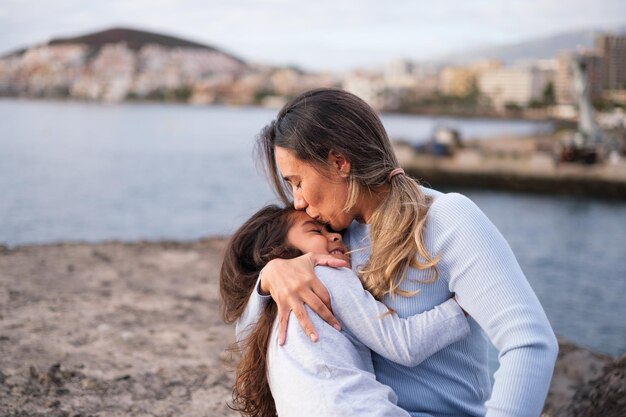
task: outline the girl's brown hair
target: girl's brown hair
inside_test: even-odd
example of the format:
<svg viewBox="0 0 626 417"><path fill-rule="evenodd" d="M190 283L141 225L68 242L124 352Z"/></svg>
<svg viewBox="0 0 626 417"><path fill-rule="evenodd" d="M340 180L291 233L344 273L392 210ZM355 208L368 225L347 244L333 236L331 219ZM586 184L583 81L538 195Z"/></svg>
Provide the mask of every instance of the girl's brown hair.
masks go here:
<svg viewBox="0 0 626 417"><path fill-rule="evenodd" d="M265 207L256 213L234 233L227 245L220 273L220 290L222 301L221 309L223 320L230 325L242 316L249 298L256 284L259 272L271 260L277 258L289 259L303 254L298 250L287 246L286 241L288 231L293 223L294 206L284 208L272 205ZM232 347L241 353L241 359L237 367L232 396L233 400L232 408L245 416L258 417L276 417L276 409L267 378L267 347L273 324L278 313L274 302L270 301L263 310L257 322L252 329L244 329L250 335Z"/></svg>
<svg viewBox="0 0 626 417"><path fill-rule="evenodd" d="M262 130L257 139L257 149L278 195L286 204L290 199L291 189L281 176L275 161L275 146L291 150L297 158L318 167L322 173L328 168L328 154L333 150L344 156L350 163L351 169L347 179L349 195L344 208L346 212L353 208L362 194L373 194L386 189L387 195L369 219L371 238L371 249L369 261L358 272L364 287L380 300L386 294L412 295L399 287L409 267L434 270L431 281L437 278L435 266L438 259L428 252L423 241L423 228L430 202L414 180L404 175L397 175L388 181L389 173L399 165L386 132L379 118L369 105L353 94L337 89L316 89L304 93L290 101L279 112L277 118Z"/></svg>

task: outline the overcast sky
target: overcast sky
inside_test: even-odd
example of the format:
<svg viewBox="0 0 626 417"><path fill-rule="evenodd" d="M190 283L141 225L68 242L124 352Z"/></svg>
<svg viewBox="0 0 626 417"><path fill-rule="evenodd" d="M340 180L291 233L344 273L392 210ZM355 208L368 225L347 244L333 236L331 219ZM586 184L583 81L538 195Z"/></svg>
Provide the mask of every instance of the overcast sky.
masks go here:
<svg viewBox="0 0 626 417"><path fill-rule="evenodd" d="M124 26L161 32L209 44L255 62L278 64L294 64L305 68L338 70L381 65L394 58L429 59L458 50L516 42L553 34L581 29L614 27L626 24L626 0L411 0L224 0L108 0L93 2L82 0L0 0L0 54L36 43L42 43L53 37L78 35L115 26Z"/></svg>

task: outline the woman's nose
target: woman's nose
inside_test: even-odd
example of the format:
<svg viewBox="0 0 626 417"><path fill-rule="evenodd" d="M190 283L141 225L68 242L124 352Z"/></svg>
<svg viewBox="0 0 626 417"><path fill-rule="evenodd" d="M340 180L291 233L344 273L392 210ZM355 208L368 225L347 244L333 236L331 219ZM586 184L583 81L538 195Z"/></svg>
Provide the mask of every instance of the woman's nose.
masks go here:
<svg viewBox="0 0 626 417"><path fill-rule="evenodd" d="M308 205L302 196L298 194L294 194L294 208L297 210L304 210Z"/></svg>

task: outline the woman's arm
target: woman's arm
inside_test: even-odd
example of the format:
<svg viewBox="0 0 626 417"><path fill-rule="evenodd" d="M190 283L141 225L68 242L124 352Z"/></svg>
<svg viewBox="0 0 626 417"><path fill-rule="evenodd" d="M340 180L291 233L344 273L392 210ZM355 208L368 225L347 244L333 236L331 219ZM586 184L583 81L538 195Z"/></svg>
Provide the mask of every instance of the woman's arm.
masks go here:
<svg viewBox="0 0 626 417"><path fill-rule="evenodd" d="M500 366L496 374L491 398L486 404L488 417L501 416L538 416L541 412L551 378L558 349L556 339L542 307L524 275L508 244L496 228L470 199L458 194L447 194L437 198L428 215L429 229L425 239L431 243L436 253L442 256L437 266L442 276L448 279L450 291L454 292L459 303L482 328L499 351Z"/></svg>
<svg viewBox="0 0 626 417"><path fill-rule="evenodd" d="M351 333L369 348L387 359L405 366L415 366L436 352L468 335L470 331L469 325L463 311L454 299L450 299L430 310L404 319L394 313L388 314L388 308L382 303L377 301L363 286L352 270L346 268L336 269L325 267L316 267L315 272L330 293L333 312L345 329Z"/></svg>
<svg viewBox="0 0 626 417"><path fill-rule="evenodd" d="M346 267L347 263L331 256L309 253L293 259L275 259L269 262L262 271L242 317L236 322L236 334L237 340L242 340L245 336L246 330L257 321L261 310L271 295L278 307L279 330L278 344L283 345L286 339L286 330L291 310L303 329L314 343L319 339L317 333L307 314L305 304L313 310L325 321L338 330L342 328L330 309L330 298L326 289L314 273L314 265L324 265L334 267Z"/></svg>

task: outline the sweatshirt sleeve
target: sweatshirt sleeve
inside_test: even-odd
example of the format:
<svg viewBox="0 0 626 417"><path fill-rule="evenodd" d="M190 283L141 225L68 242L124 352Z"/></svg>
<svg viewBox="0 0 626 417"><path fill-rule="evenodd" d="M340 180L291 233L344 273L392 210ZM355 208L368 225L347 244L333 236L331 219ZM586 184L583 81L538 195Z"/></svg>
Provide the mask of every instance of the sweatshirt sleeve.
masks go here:
<svg viewBox="0 0 626 417"><path fill-rule="evenodd" d="M470 331L469 325L462 310L454 300L450 299L430 310L407 318L400 318L396 313L388 314L388 308L382 303L376 300L363 286L352 270L345 268L336 269L322 266L317 266L314 271L330 292L333 312L343 327L373 351L390 360L405 366L415 366L436 352L468 335Z"/></svg>
<svg viewBox="0 0 626 417"><path fill-rule="evenodd" d="M437 266L442 276L448 280L450 291L455 293L459 303L480 326L498 350L500 366L496 373L491 397L486 403L488 417L539 416L547 394L558 350L556 339L543 309L523 273L506 240L473 202L460 194L448 194L438 197L428 213L429 235L425 238L434 242L433 247L441 259Z"/></svg>
<svg viewBox="0 0 626 417"><path fill-rule="evenodd" d="M260 286L261 275L259 274L256 285L250 296L246 307L241 317L235 322L235 337L237 341L241 341L245 339L258 320L265 305L271 300L271 296L261 295Z"/></svg>

